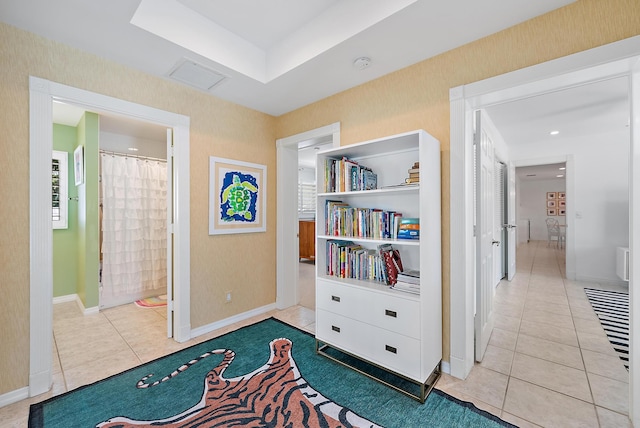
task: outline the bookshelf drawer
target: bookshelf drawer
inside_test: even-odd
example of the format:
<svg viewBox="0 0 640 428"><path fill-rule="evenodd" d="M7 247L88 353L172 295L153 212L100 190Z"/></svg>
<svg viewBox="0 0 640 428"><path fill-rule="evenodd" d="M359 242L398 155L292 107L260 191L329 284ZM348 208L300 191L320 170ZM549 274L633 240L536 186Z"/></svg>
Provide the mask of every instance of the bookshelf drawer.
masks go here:
<svg viewBox="0 0 640 428"><path fill-rule="evenodd" d="M420 338L420 310L418 301L394 296L389 293L370 290L344 285L340 285L318 279L316 287L317 292L316 307L350 318L414 338Z"/></svg>
<svg viewBox="0 0 640 428"><path fill-rule="evenodd" d="M367 326L359 322L337 314L319 309L317 309L317 314L316 337L321 340L346 351L358 355L369 356L371 352L369 348L371 338L365 337Z"/></svg>
<svg viewBox="0 0 640 428"><path fill-rule="evenodd" d="M409 337L382 329L376 329L373 341L370 343L371 351L370 357L372 362L413 379L420 380L420 363L421 359L420 348L420 341Z"/></svg>
<svg viewBox="0 0 640 428"><path fill-rule="evenodd" d="M316 286L316 307L338 314L354 318L358 318L358 312L363 304L359 290L355 290L351 287L336 284L318 279Z"/></svg>
<svg viewBox="0 0 640 428"><path fill-rule="evenodd" d="M420 311L419 302L391 296L377 295L367 303L366 311L364 311L364 321L393 332L418 339L420 336Z"/></svg>

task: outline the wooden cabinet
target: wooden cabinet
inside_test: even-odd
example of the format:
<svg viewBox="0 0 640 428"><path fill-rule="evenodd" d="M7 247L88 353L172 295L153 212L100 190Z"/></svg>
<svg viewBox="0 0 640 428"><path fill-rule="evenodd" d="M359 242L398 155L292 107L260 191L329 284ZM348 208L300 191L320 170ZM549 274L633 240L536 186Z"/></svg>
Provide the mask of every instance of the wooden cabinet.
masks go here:
<svg viewBox="0 0 640 428"><path fill-rule="evenodd" d="M299 259L306 259L315 260L315 220L299 220Z"/></svg>
<svg viewBox="0 0 640 428"><path fill-rule="evenodd" d="M317 179L318 187L316 220L319 226L316 241L317 266L316 291L316 348L318 353L334 359L336 350L370 363L411 382L415 388L401 391L423 403L440 374L442 351L441 207L440 143L422 129L398 135L319 152L317 156ZM347 260L351 275L336 275L328 257L335 259L328 247L336 241L348 241L356 246L358 254L375 254L380 244L390 244L400 252L404 269L420 270L420 294L400 291L373 279L360 279L362 270ZM375 235L367 236L370 220L359 215L368 210L402 213L403 217L419 218L420 239L396 239ZM377 176L377 188L373 190L336 191L325 188L327 182L332 182L332 162L346 158L371 169ZM335 212L330 213L330 207L337 203L352 208L357 208L357 214L344 214L348 228L330 225L337 216ZM416 162L420 164L420 183L416 185L404 185L408 172ZM402 389L378 379L397 389Z"/></svg>

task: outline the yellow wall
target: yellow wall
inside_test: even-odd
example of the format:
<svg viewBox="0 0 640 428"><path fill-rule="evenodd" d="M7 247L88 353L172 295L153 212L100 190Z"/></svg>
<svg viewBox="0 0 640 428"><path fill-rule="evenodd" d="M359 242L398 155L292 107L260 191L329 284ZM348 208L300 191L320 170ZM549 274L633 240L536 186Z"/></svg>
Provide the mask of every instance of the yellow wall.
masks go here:
<svg viewBox="0 0 640 428"><path fill-rule="evenodd" d="M0 187L3 201L0 205L0 289L2 293L0 300L0 395L28 385L29 353L29 75L188 116L191 120L190 162L191 220L191 322L193 329L248 310L275 302L276 209L275 205L276 183L275 118L216 98L184 86L125 67L4 24L0 24L0 131ZM221 236L208 236L208 157L212 155L267 165L268 175L267 232L261 233ZM224 304L224 292L233 290L233 302Z"/></svg>
<svg viewBox="0 0 640 428"><path fill-rule="evenodd" d="M636 0L580 0L570 5L485 38L352 89L348 90L279 117L277 123L277 137L282 138L339 121L341 125L341 144L345 145L417 129L424 129L441 141L442 185L443 334L443 360L449 361L449 260L449 146L449 89L533 65L640 34L640 2Z"/></svg>

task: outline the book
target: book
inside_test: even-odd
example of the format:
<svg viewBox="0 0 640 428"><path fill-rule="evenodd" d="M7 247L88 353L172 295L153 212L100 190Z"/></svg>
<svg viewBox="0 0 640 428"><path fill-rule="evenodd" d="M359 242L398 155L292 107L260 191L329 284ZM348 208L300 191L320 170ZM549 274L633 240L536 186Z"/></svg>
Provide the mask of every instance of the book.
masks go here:
<svg viewBox="0 0 640 428"><path fill-rule="evenodd" d="M406 283L410 284L419 285L420 283L420 277L418 272L418 276L414 276L406 273L404 272L399 272L397 276L397 281ZM411 271L405 271L408 272L413 272Z"/></svg>
<svg viewBox="0 0 640 428"><path fill-rule="evenodd" d="M362 190L373 190L377 189L377 174L373 173L373 171L369 169L365 170L364 169L363 186Z"/></svg>
<svg viewBox="0 0 640 428"><path fill-rule="evenodd" d="M420 224L416 223L410 223L408 224L401 224L399 228L401 230L420 230Z"/></svg>
<svg viewBox="0 0 640 428"><path fill-rule="evenodd" d="M399 272L403 269L399 251L393 248L392 244L382 244L377 247L384 262L384 267L385 273L383 276L385 277L385 281L387 285L394 285L397 281L397 276Z"/></svg>
<svg viewBox="0 0 640 428"><path fill-rule="evenodd" d="M409 173L409 177L407 178L419 178L419 173L417 172L413 173Z"/></svg>
<svg viewBox="0 0 640 428"><path fill-rule="evenodd" d="M406 283L401 281L397 281L392 287L392 289L400 291L407 292L420 295L420 287L413 284Z"/></svg>
<svg viewBox="0 0 640 428"><path fill-rule="evenodd" d="M405 179L405 183L419 183L419 177L415 178L407 178Z"/></svg>
<svg viewBox="0 0 640 428"><path fill-rule="evenodd" d="M413 174L419 174L419 168L410 168L408 171L408 172L410 175Z"/></svg>
<svg viewBox="0 0 640 428"><path fill-rule="evenodd" d="M401 225L408 224L419 224L420 221L419 218L415 217L403 217L400 222Z"/></svg>
<svg viewBox="0 0 640 428"><path fill-rule="evenodd" d="M419 239L420 235L420 230L402 229L398 231L398 239Z"/></svg>

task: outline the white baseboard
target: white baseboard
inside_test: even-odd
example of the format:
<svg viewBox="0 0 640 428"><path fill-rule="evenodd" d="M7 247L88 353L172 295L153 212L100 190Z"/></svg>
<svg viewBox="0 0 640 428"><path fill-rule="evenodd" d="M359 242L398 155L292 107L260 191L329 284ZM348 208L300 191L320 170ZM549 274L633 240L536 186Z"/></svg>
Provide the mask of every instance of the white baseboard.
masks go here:
<svg viewBox="0 0 640 428"><path fill-rule="evenodd" d="M441 364L441 371L442 373L451 374L451 367L448 361L442 361Z"/></svg>
<svg viewBox="0 0 640 428"><path fill-rule="evenodd" d="M624 287L628 287L629 283L620 279L610 279L590 277L588 276L576 275L576 281L597 283L608 285L612 285Z"/></svg>
<svg viewBox="0 0 640 428"><path fill-rule="evenodd" d="M69 294L71 295L60 296L53 298L53 304L57 304L62 303L71 302L75 301L79 308L81 312L85 315L95 314L99 313L99 306L89 307L91 308L85 308L84 304L80 298L77 294Z"/></svg>
<svg viewBox="0 0 640 428"><path fill-rule="evenodd" d="M53 305L57 304L71 302L75 301L79 298L77 294L71 294L62 296L54 297L53 300Z"/></svg>
<svg viewBox="0 0 640 428"><path fill-rule="evenodd" d="M24 387L17 390L11 391L7 393L0 395L0 408L14 403L20 401L29 397L29 387Z"/></svg>
<svg viewBox="0 0 640 428"><path fill-rule="evenodd" d="M473 361L468 362L462 359L450 355L450 360L448 370L448 374L454 377L461 379L466 379L471 370L473 366ZM469 363L471 365L468 367Z"/></svg>
<svg viewBox="0 0 640 428"><path fill-rule="evenodd" d="M191 338L206 334L218 329L228 326L235 323L240 322L255 316L263 314L276 309L276 304L275 303L264 306L239 314L233 316L207 325L195 328L191 330Z"/></svg>

